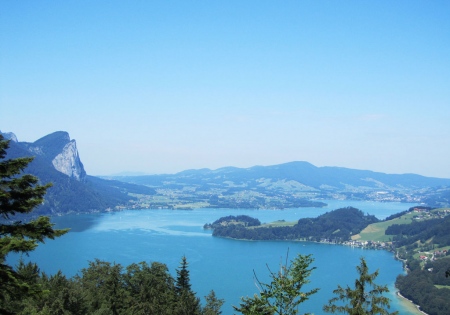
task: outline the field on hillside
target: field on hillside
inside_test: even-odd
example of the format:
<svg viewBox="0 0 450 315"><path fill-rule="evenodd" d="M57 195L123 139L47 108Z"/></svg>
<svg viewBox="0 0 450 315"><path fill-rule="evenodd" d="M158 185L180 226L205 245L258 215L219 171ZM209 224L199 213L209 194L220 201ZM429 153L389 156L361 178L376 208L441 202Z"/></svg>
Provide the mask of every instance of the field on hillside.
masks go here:
<svg viewBox="0 0 450 315"><path fill-rule="evenodd" d="M276 227L289 226L291 227L298 223L298 221L287 221L281 220L280 221L276 221L269 223L263 224L260 226L257 227Z"/></svg>
<svg viewBox="0 0 450 315"><path fill-rule="evenodd" d="M352 236L352 240L369 241L379 241L384 242L390 240L391 236L385 235L385 231L390 225L397 224L408 224L412 222L413 218L417 216L417 213L411 212L400 217L392 220L375 223L368 226L359 234Z"/></svg>

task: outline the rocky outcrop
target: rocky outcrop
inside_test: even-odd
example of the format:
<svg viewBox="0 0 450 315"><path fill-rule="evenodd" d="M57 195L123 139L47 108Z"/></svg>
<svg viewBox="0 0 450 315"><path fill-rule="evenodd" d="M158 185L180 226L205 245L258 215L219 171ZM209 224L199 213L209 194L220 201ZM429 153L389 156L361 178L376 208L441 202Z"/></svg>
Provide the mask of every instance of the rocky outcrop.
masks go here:
<svg viewBox="0 0 450 315"><path fill-rule="evenodd" d="M3 135L4 138L10 140L14 142L18 142L18 140L15 134L11 132L8 132L4 133L0 131L0 134Z"/></svg>
<svg viewBox="0 0 450 315"><path fill-rule="evenodd" d="M15 142L27 151L33 156L39 157L43 161L53 167L58 171L78 181L84 181L86 178L86 173L83 165L80 159L75 140L71 140L69 134L64 131L58 131L41 138L33 143L23 142L18 142L17 138L14 133L10 132L6 133L1 133L5 138Z"/></svg>
<svg viewBox="0 0 450 315"><path fill-rule="evenodd" d="M34 142L18 142L11 132L3 134L6 139L10 139L9 145L5 159L14 159L26 157L34 157L33 161L24 169L24 174L29 174L37 177L41 185L52 183L51 187L47 189L43 203L34 210L32 215L51 215L69 213L83 213L123 208L134 204L129 201L138 199L131 194L142 194L153 195L157 192L153 189L148 187L111 180L107 180L87 175L81 162L75 140L71 140L69 134L63 131L59 131L45 136Z"/></svg>
<svg viewBox="0 0 450 315"><path fill-rule="evenodd" d="M80 160L75 140L72 140L64 146L61 153L56 156L52 161L52 163L56 170L69 176L74 178L79 181L83 181L85 179L86 175L83 165Z"/></svg>

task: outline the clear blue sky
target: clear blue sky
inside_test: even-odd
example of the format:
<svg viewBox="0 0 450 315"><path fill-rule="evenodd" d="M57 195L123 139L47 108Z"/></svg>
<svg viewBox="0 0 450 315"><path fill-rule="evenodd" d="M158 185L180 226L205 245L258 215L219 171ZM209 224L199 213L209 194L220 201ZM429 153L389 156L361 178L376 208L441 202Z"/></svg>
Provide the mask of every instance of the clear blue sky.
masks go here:
<svg viewBox="0 0 450 315"><path fill-rule="evenodd" d="M81 158L89 175L102 175L131 171L150 173L173 173L187 169L270 165L293 161L307 161L318 166L337 166L393 173L409 173L450 178L450 1L250 1L33 1L0 1L0 130L14 132L21 141L31 142L54 131L65 130L76 140Z"/></svg>

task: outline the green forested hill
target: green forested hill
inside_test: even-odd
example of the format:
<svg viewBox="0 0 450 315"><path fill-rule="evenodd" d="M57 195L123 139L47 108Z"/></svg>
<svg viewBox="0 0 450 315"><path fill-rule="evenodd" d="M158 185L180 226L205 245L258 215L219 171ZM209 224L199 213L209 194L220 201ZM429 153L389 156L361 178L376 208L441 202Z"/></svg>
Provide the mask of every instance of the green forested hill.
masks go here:
<svg viewBox="0 0 450 315"><path fill-rule="evenodd" d="M315 241L341 242L349 240L352 235L358 233L368 225L380 221L374 216L365 214L361 211L352 207L338 209L324 214L316 218L308 218L300 219L294 226L277 226L267 227L263 226L251 227L247 227L242 224L231 224L214 227L213 236L234 238L237 239L263 240L292 240L303 239Z"/></svg>
<svg viewBox="0 0 450 315"><path fill-rule="evenodd" d="M396 256L403 261L408 273L397 278L396 285L402 295L419 305L424 312L430 315L447 315L450 308L450 277L446 277L446 272L450 270L450 209L432 209L425 207L413 207L407 211L391 217L384 221L369 225L359 236L364 240L393 241L391 249L396 252Z"/></svg>

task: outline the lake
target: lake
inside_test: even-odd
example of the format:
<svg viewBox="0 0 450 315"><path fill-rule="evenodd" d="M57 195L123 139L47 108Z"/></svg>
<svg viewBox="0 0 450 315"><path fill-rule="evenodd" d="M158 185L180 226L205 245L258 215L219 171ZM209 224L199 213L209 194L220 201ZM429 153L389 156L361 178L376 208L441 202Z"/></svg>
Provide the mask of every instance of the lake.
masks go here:
<svg viewBox="0 0 450 315"><path fill-rule="evenodd" d="M307 217L316 217L321 214L341 207L352 206L382 219L392 214L407 210L413 204L345 201L329 200L326 208L303 208L279 210L225 209L196 209L191 211L155 210L127 210L119 212L62 216L51 218L57 228L72 228L69 233L56 240L51 240L40 246L25 259L36 262L42 270L49 274L53 274L60 270L68 276L74 275L96 258L121 264L126 266L134 262L147 261L157 261L167 264L172 275L176 275L175 269L179 266L182 255L186 256L189 264L190 276L193 290L202 298L212 289L226 302L222 309L225 315L234 313L231 305L238 305L242 296L251 296L257 292L253 276L253 269L262 281L269 279L266 264L275 271L289 250L289 257L293 258L298 254L312 254L314 259L313 266L317 268L312 274L309 288L317 287L321 290L300 307L300 313L324 314L321 307L333 296L332 292L339 285L353 287L357 275L356 270L360 257L365 257L371 273L379 268L380 274L376 280L377 284L387 284L390 290L391 310L399 310L400 314L411 315L395 294L394 282L398 274L403 273L402 264L389 252L307 242L259 241L253 242L216 238L202 228L205 223L210 223L223 216L244 214L257 218L263 223L279 220L292 221ZM17 260L17 256L13 256L7 261L11 263Z"/></svg>

